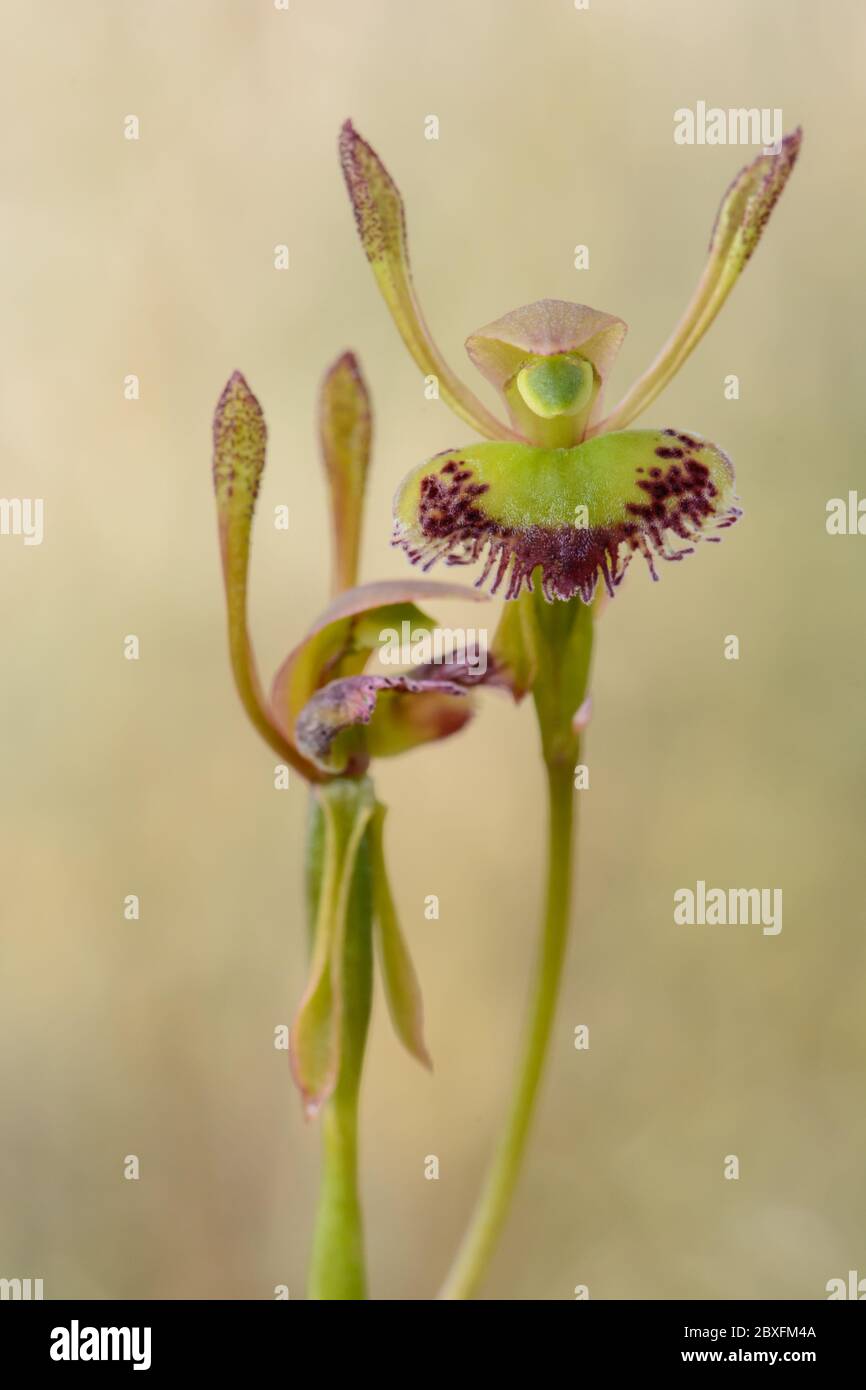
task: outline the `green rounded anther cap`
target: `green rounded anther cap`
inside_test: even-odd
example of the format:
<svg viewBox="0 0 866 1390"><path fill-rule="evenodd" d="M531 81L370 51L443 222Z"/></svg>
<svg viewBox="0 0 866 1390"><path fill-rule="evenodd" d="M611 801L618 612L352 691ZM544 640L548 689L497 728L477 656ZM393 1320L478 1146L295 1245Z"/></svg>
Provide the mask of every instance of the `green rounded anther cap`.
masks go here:
<svg viewBox="0 0 866 1390"><path fill-rule="evenodd" d="M491 593L503 587L508 600L533 587L533 575L539 570L543 592L547 600L580 598L590 603L600 576L612 594L634 552L644 556L655 579L654 556L674 560L692 552L694 542L728 526L740 515L733 494L733 466L720 448L694 435L672 430L634 430L597 436L574 447L549 449L510 443L486 443L438 455L409 474L395 496L395 543L403 547L411 561L427 569L440 559L451 565L485 561L478 587L490 580Z"/></svg>
<svg viewBox="0 0 866 1390"><path fill-rule="evenodd" d="M524 402L534 414L544 419L577 414L588 404L592 395L594 380L593 368L588 361L567 355L555 355L535 362L522 368L516 378L516 386Z"/></svg>

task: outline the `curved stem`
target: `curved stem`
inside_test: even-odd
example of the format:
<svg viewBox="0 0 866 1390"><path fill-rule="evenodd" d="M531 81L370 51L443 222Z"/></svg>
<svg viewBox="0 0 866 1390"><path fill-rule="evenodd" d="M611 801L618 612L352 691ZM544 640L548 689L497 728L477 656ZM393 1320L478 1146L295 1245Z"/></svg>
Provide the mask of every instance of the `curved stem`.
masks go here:
<svg viewBox="0 0 866 1390"><path fill-rule="evenodd" d="M535 988L510 1111L473 1217L454 1263L439 1296L443 1300L467 1299L475 1292L504 1222L517 1180L536 1100L558 997L569 921L573 855L573 771L570 763L558 760L547 762L549 822L548 854L543 933L536 968Z"/></svg>

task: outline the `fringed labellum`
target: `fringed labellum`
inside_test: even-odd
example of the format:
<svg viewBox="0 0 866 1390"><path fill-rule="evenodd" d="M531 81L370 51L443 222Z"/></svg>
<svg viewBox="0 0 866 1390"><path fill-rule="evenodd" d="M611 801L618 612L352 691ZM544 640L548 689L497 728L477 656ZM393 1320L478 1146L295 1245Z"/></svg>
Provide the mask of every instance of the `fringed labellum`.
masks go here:
<svg viewBox="0 0 866 1390"><path fill-rule="evenodd" d="M602 435L569 449L547 449L508 443L484 443L456 451L447 451L412 471L396 495L394 543L403 547L411 561L427 569L440 558L449 564L471 564L486 556L478 587L490 580L493 594L505 584L505 598L516 599L522 588L533 589L533 573L539 569L543 594L549 601L579 596L586 604L592 600L600 574L610 594L619 582L633 552L644 556L655 579L654 556L674 560L692 551L694 542L732 524L740 514L733 496L733 467L725 454L713 444L684 432L639 430Z"/></svg>

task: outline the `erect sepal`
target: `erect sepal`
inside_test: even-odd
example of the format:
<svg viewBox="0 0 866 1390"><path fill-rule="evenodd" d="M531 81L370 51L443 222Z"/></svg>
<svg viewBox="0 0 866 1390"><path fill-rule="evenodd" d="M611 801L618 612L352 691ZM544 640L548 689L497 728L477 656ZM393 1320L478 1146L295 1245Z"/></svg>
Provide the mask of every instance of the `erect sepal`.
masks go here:
<svg viewBox="0 0 866 1390"><path fill-rule="evenodd" d="M397 187L376 153L347 120L342 127L339 145L341 163L361 242L382 294L404 342L422 372L437 377L440 397L472 428L489 438L508 438L513 433L494 417L447 365L428 330L416 298L411 275L403 203Z"/></svg>
<svg viewBox="0 0 866 1390"><path fill-rule="evenodd" d="M606 418L591 431L600 433L624 428L647 407L679 369L713 321L753 253L796 162L802 141L802 130L798 128L783 139L778 153L762 154L740 171L724 195L711 234L707 264L694 294L679 323L655 360Z"/></svg>
<svg viewBox="0 0 866 1390"><path fill-rule="evenodd" d="M319 403L319 422L321 450L330 492L333 545L334 592L339 592L356 585L365 489L371 449L372 417L369 396L356 355L346 351L329 369L322 382Z"/></svg>
<svg viewBox="0 0 866 1390"><path fill-rule="evenodd" d="M227 610L231 664L238 693L252 723L270 746L306 776L317 774L305 764L277 724L264 697L257 672L247 626L247 591L251 532L255 504L265 463L267 434L263 411L241 372L233 372L217 403L213 425L213 473Z"/></svg>

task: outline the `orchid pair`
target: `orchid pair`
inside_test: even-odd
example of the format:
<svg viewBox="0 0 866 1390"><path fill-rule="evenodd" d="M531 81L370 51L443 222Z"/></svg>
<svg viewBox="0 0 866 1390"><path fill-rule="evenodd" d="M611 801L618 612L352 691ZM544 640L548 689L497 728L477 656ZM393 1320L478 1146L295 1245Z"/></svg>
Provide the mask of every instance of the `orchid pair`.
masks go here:
<svg viewBox="0 0 866 1390"><path fill-rule="evenodd" d="M750 257L799 154L799 129L741 171L724 196L712 231L706 268L685 313L656 359L607 416L603 414L603 392L627 328L621 319L583 306L549 299L512 311L467 339L469 357L502 396L509 424L493 416L443 360L424 322L412 284L402 199L378 156L347 121L340 138L341 161L362 244L393 319L412 357L455 413L488 441L445 451L411 471L396 491L393 540L416 566L484 564L475 590L416 581L355 587L359 528L370 441L369 403L353 357L346 355L327 374L322 397L322 442L332 497L336 586L344 590L278 672L270 702L261 695L246 628L246 586L251 518L266 448L263 415L241 376L234 375L222 396L215 421L215 476L234 672L241 698L260 733L312 785L313 801L308 857L312 932L311 975L292 1033L292 1067L308 1108L324 1110L324 1174L310 1285L311 1297L364 1297L360 1221L355 1170L357 1090L370 1005L370 938L375 924L388 1000L399 1036L425 1062L419 988L397 923L384 865L382 817L367 771L370 756L399 752L461 729L469 716L467 687L477 682L466 668L426 669L391 678L364 672L382 630L408 619L415 628L432 624L414 600L475 594L486 584L506 598L486 679L534 700L548 785L548 850L544 913L534 992L511 1107L475 1214L440 1297L467 1298L476 1290L503 1222L524 1150L553 1021L567 936L573 875L573 771L586 725L594 619L638 552L656 579L655 557L678 560L737 520L733 467L723 451L690 430L627 428L672 378L709 327Z"/></svg>

